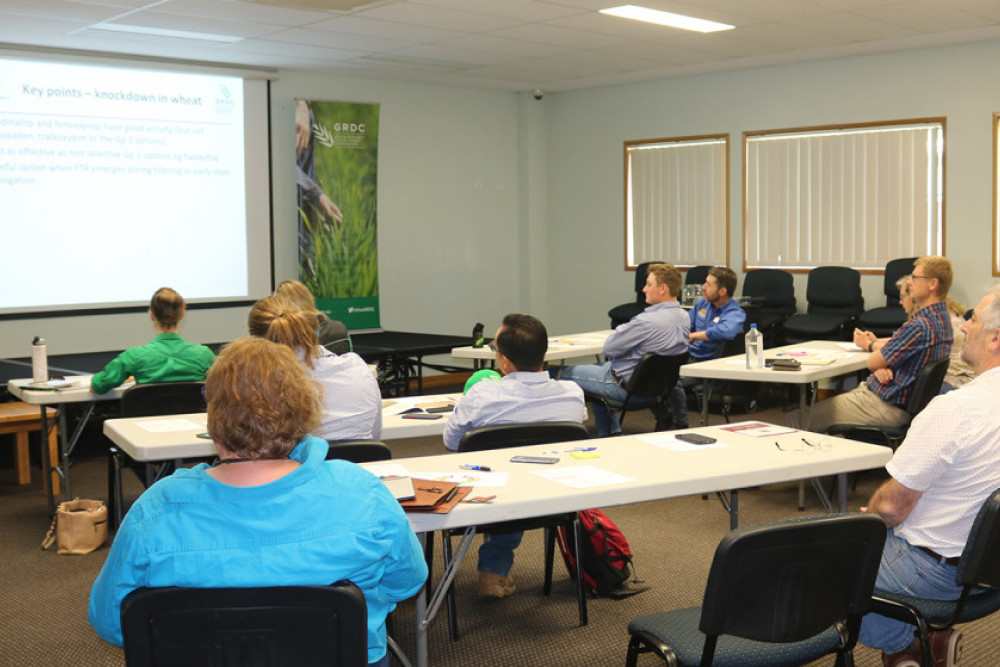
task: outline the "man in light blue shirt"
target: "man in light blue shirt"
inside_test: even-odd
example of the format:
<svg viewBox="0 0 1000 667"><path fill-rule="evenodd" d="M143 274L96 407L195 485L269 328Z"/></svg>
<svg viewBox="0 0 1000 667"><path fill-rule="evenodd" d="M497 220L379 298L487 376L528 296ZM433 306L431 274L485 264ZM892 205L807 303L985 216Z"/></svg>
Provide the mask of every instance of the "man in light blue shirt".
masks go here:
<svg viewBox="0 0 1000 667"><path fill-rule="evenodd" d="M703 298L698 301L689 312L691 327L689 353L692 362L704 361L715 357L720 344L733 339L743 331L746 314L737 302L732 298L737 286L737 276L732 269L722 266L715 266L710 269L702 288ZM669 401L674 428L687 428L689 421L685 389L702 382L694 378L681 378Z"/></svg>
<svg viewBox="0 0 1000 667"><path fill-rule="evenodd" d="M671 264L654 264L649 267L646 285L643 289L649 307L626 324L620 325L604 344L603 354L611 360L601 364L585 364L562 367L553 371L554 376L575 382L588 394L620 403L628 396L625 387L641 358L648 353L665 356L681 354L688 351L690 324L688 316L680 307L677 298L682 282L681 272ZM592 407L598 436L605 436L622 431L617 414L609 413L601 402L593 402Z"/></svg>
<svg viewBox="0 0 1000 667"><path fill-rule="evenodd" d="M571 421L582 423L586 417L582 390L576 384L551 379L543 369L548 342L547 330L540 321L530 315L508 314L498 329L492 346L495 350L497 367L504 376L502 380L479 382L471 387L468 392L458 403L444 430L444 443L450 450L457 450L463 435L470 429L488 425L550 421ZM520 543L523 532L488 534L479 551L479 580L480 594L500 598L513 594L515 589L513 578L509 574L514 558L514 550Z"/></svg>

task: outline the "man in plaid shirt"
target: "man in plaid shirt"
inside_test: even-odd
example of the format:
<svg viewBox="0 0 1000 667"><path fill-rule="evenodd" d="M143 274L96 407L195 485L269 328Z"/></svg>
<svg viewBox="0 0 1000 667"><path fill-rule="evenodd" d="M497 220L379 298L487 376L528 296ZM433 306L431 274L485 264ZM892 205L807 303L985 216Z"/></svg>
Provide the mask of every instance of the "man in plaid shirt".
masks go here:
<svg viewBox="0 0 1000 667"><path fill-rule="evenodd" d="M953 332L945 302L952 282L953 273L950 261L937 255L919 258L907 284L917 312L888 339L879 339L871 332L855 330L854 343L869 352L868 367L873 373L854 390L814 404L808 427L810 431L825 432L832 424L858 424L878 426L903 426L910 420L905 408L918 374L929 362L948 357L953 340ZM799 428L796 414L789 422Z"/></svg>

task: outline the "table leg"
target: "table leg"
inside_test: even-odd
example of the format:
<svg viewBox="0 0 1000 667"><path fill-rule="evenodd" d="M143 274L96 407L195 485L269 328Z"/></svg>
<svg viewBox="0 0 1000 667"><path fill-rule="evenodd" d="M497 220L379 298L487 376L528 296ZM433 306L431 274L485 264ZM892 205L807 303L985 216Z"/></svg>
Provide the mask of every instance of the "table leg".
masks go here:
<svg viewBox="0 0 1000 667"><path fill-rule="evenodd" d="M49 448L43 445L41 451L42 465L43 475L56 475L58 468L58 464L52 461ZM40 420L43 437L43 444L47 437L50 427L48 423L47 412L46 406L42 404ZM50 482L45 488L50 510L53 514L55 512L54 485ZM60 416L62 415L64 406L60 406Z"/></svg>
<svg viewBox="0 0 1000 667"><path fill-rule="evenodd" d="M425 597L423 589L418 593L415 600L416 632L416 655L417 667L428 667L429 662L427 632L430 623L434 618L440 606L444 600L448 589L456 575L458 568L471 544L476 532L476 526L470 526L465 529L464 533L451 561L447 565L429 601ZM420 536L422 546L426 545L426 540L433 538L422 532Z"/></svg>
<svg viewBox="0 0 1000 667"><path fill-rule="evenodd" d="M739 526L739 512L738 489L734 489L729 492L728 498L724 492L720 491L716 492L717 497L724 509L730 515L730 529L735 531Z"/></svg>
<svg viewBox="0 0 1000 667"><path fill-rule="evenodd" d="M847 513L847 473L841 473L837 475L838 497L838 511L841 513Z"/></svg>

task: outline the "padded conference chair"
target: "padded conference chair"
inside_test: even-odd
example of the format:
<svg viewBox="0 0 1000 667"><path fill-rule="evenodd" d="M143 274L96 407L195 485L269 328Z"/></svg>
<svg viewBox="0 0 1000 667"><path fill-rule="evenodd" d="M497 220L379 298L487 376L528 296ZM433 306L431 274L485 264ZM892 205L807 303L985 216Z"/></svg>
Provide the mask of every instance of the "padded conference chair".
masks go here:
<svg viewBox="0 0 1000 667"><path fill-rule="evenodd" d="M709 271L713 267L706 265L697 265L688 269L685 276L684 285L694 285L701 286L706 281Z"/></svg>
<svg viewBox="0 0 1000 667"><path fill-rule="evenodd" d="M121 417L140 417L205 412L207 407L203 392L204 381L178 381L172 382L138 384L124 391L121 397ZM110 527L116 530L124 514L121 472L127 460L132 461L113 444L108 450L108 493L110 512ZM132 463L133 467L143 465L145 470L137 468L136 473L146 487L163 475L172 472L175 468L174 462L163 462L158 473L155 465L150 463L142 464Z"/></svg>
<svg viewBox="0 0 1000 667"><path fill-rule="evenodd" d="M653 264L664 263L661 261L639 263L635 269L634 282L634 289L636 297L634 302L622 304L609 310L608 315L611 320L611 327L615 328L629 321L635 316L644 311L647 306L643 291L648 275L648 267Z"/></svg>
<svg viewBox="0 0 1000 667"><path fill-rule="evenodd" d="M126 667L245 667L277 667L287 665L323 665L346 667L363 667L367 665L367 610L363 592L351 582L344 581L328 586L295 586L260 588L138 588L125 597L121 610Z"/></svg>
<svg viewBox="0 0 1000 667"><path fill-rule="evenodd" d="M747 316L746 327L755 322L759 331L763 334L766 348L782 345L783 338L783 323L796 312L796 302L793 277L789 272L778 269L755 269L746 273L743 280L743 296L750 299L749 305L744 306Z"/></svg>
<svg viewBox="0 0 1000 667"><path fill-rule="evenodd" d="M947 629L959 623L965 623L986 617L1000 610L1000 488L983 503L970 531L969 538L956 566L956 583L963 587L958 600L948 601L921 599L875 589L871 611L916 625L917 633L922 645L922 667L933 667L934 661L930 651L929 631Z"/></svg>
<svg viewBox="0 0 1000 667"><path fill-rule="evenodd" d="M642 616L630 622L627 667L635 667L639 654L653 651L669 665L684 667L716 665L768 666L805 664L835 652L838 665L853 665L853 655L862 616L868 611L886 535L885 523L876 515L848 514L778 522L731 531L719 544L710 571L702 606Z"/></svg>
<svg viewBox="0 0 1000 667"><path fill-rule="evenodd" d="M726 423L730 423L730 415L737 403L742 403L743 412L752 413L758 409L758 397L760 393L760 383L734 380L722 380L718 381L704 380L699 384L695 386L695 394L698 398L703 416L708 414L704 401L711 401L713 396L718 396L721 403L720 409ZM720 344L717 349L716 358L727 357L743 353L745 349L745 333L740 333L733 339Z"/></svg>
<svg viewBox="0 0 1000 667"><path fill-rule="evenodd" d="M939 392L950 362L950 358L947 357L928 363L919 373L905 407L910 419L905 425L896 427L892 426L878 426L858 424L833 424L827 430L828 434L842 435L847 438L887 446L895 449L904 439L913 419Z"/></svg>
<svg viewBox="0 0 1000 667"><path fill-rule="evenodd" d="M576 441L588 439L589 433L584 425L574 422L537 422L525 424L507 424L487 426L471 429L464 434L459 444L458 452L473 452L529 445ZM479 526L477 532L497 532L501 533L541 529L545 529L545 570L543 594L548 596L551 592L553 564L555 551L556 529L561 526L566 527L568 535L572 535L574 552L577 562L581 563L581 542L583 538L576 512L572 512ZM584 626L588 624L583 568L578 568L576 580L578 599L579 625ZM457 627L457 612L453 585L448 591L446 598L449 622L449 633L452 641L457 641L459 635ZM451 532L443 532L443 555L446 568L452 558Z"/></svg>
<svg viewBox="0 0 1000 667"><path fill-rule="evenodd" d="M783 324L786 342L795 343L813 340L848 340L858 317L865 307L860 285L860 273L852 268L836 266L822 266L810 271L807 286L807 313L793 315Z"/></svg>
<svg viewBox="0 0 1000 667"><path fill-rule="evenodd" d="M625 388L627 393L624 401L619 403L600 396L585 393L585 401L602 403L609 413L619 410L619 424L623 424L626 411L660 407L659 414L669 415L669 409L666 403L670 393L677 384L680 366L688 361L688 352L677 355L665 356L648 353L641 358ZM671 423L664 423L658 418L655 430L659 431L668 429Z"/></svg>
<svg viewBox="0 0 1000 667"><path fill-rule="evenodd" d="M886 302L885 306L864 311L858 318L858 326L863 329L872 331L877 337L890 337L907 319L907 315L900 305L899 290L895 284L901 277L912 273L916 258L903 258L892 260L886 264L883 285L883 291L886 297Z"/></svg>
<svg viewBox="0 0 1000 667"><path fill-rule="evenodd" d="M327 440L330 446L326 456L326 460L344 460L356 463L378 462L392 459L392 452L388 446L378 440L362 440Z"/></svg>

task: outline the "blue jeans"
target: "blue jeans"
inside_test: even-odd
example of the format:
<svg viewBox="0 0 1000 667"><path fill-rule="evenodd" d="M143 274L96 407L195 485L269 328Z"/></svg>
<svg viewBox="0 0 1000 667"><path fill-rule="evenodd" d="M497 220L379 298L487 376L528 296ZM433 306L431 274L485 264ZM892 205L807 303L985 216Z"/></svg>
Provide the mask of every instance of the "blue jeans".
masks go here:
<svg viewBox="0 0 1000 667"><path fill-rule="evenodd" d="M520 545L523 535L523 531L504 533L487 533L484 537L484 541L479 550L478 571L487 572L503 576L508 576L513 564L514 556L514 550Z"/></svg>
<svg viewBox="0 0 1000 667"><path fill-rule="evenodd" d="M875 586L879 589L926 599L955 600L960 596L961 588L955 583L956 567L942 564L895 535L891 528L888 533ZM900 652L909 647L914 638L915 626L907 623L870 613L863 617L859 640L864 645L879 649L888 654Z"/></svg>
<svg viewBox="0 0 1000 667"><path fill-rule="evenodd" d="M369 667L390 667L390 651L387 649L386 653L383 658L375 662L368 663Z"/></svg>
<svg viewBox="0 0 1000 667"><path fill-rule="evenodd" d="M669 407L673 422L673 428L687 428L689 425L689 414L687 403L686 389L700 385L703 381L697 378L679 378L678 382L673 391L669 394L667 402Z"/></svg>
<svg viewBox="0 0 1000 667"><path fill-rule="evenodd" d="M620 404L625 400L627 393L618 383L611 374L611 361L600 364L585 364L560 367L551 370L550 374L556 379L571 380L580 386L585 394L601 397ZM609 414L601 402L591 402L597 435L601 437L621 432L618 415L614 413Z"/></svg>

